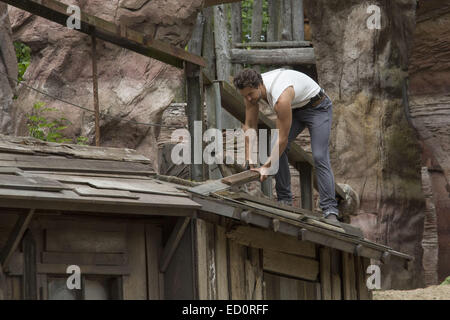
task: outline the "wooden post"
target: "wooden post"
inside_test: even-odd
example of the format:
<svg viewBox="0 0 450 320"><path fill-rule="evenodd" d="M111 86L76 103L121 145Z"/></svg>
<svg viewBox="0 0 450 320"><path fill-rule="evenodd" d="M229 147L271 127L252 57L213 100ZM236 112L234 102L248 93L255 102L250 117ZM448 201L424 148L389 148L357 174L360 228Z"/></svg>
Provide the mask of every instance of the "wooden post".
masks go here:
<svg viewBox="0 0 450 320"><path fill-rule="evenodd" d="M91 34L92 44L92 61L93 83L94 104L95 118L95 138L96 146L100 146L100 137L99 114L99 109L98 86L97 68L96 51L96 41L95 30L93 30Z"/></svg>
<svg viewBox="0 0 450 320"><path fill-rule="evenodd" d="M271 42L280 40L278 38L279 23L280 21L279 17L280 11L280 1L278 0L268 0L269 14L269 24L267 32L267 41Z"/></svg>
<svg viewBox="0 0 450 320"><path fill-rule="evenodd" d="M282 0L281 25L282 24L281 32L279 36L279 40L289 41L292 40L292 11L291 0Z"/></svg>
<svg viewBox="0 0 450 320"><path fill-rule="evenodd" d="M231 66L230 53L228 43L228 30L226 21L225 12L225 5L219 5L214 7L214 32L215 42L216 60L217 80L223 80L228 81L231 74Z"/></svg>
<svg viewBox="0 0 450 320"><path fill-rule="evenodd" d="M188 125L191 139L191 169L190 171L191 179L197 181L204 181L203 162L203 125L202 88L200 74L200 67L186 61L185 69L186 67L187 108ZM202 53L204 17L202 13L200 12L197 17L196 25L191 39L188 45L189 52L199 55ZM196 130L195 123L200 121L201 127L200 131Z"/></svg>
<svg viewBox="0 0 450 320"><path fill-rule="evenodd" d="M299 172L300 178L301 200L301 208L309 210L313 210L313 167L309 163L305 162L297 163L297 168Z"/></svg>
<svg viewBox="0 0 450 320"><path fill-rule="evenodd" d="M292 0L292 26L293 34L292 32L293 40L296 41L303 41L304 39L304 11L303 0Z"/></svg>
<svg viewBox="0 0 450 320"><path fill-rule="evenodd" d="M231 74L231 64L229 43L227 23L224 5L219 5L214 7L214 36L215 42L216 64L217 80L223 80L229 82ZM225 110L221 110L222 123L223 127L231 129L240 128L241 126L240 122L232 116Z"/></svg>
<svg viewBox="0 0 450 320"><path fill-rule="evenodd" d="M188 126L191 139L190 143L191 147L191 169L190 171L191 179L195 181L202 181L203 179L202 142L203 130L201 129L199 133L195 129L195 122L203 124L202 117L201 95L200 90L200 68L197 66L190 63L186 63L187 101L187 110Z"/></svg>
<svg viewBox="0 0 450 320"><path fill-rule="evenodd" d="M231 3L231 31L233 47L236 45L234 44L242 43L242 9L241 2ZM240 72L243 68L242 64L234 64L232 65L233 69L233 74L235 75Z"/></svg>
<svg viewBox="0 0 450 320"><path fill-rule="evenodd" d="M36 244L34 239L30 230L28 229L25 233L23 237L22 244L22 249L24 257L23 260L23 273L22 288L23 300L37 300L37 275L36 252Z"/></svg>
<svg viewBox="0 0 450 320"><path fill-rule="evenodd" d="M263 1L261 0L254 0L253 3L252 23L251 28L251 36L252 42L260 42L261 40L262 27L263 11L262 13L263 7ZM255 65L251 67L258 72L260 72L260 67L259 65Z"/></svg>

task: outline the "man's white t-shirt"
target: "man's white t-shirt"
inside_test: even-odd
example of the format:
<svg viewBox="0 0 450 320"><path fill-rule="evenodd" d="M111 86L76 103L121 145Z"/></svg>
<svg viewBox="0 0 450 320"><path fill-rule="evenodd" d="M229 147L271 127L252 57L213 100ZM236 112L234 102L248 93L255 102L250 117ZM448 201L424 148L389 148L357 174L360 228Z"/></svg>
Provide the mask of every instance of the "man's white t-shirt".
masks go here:
<svg viewBox="0 0 450 320"><path fill-rule="evenodd" d="M294 70L284 69L278 69L262 74L263 82L267 91L267 98L270 105L273 109L284 90L291 86L294 88L295 93L295 97L292 103L292 109L303 107L315 96L320 92L321 88L314 80L305 74Z"/></svg>

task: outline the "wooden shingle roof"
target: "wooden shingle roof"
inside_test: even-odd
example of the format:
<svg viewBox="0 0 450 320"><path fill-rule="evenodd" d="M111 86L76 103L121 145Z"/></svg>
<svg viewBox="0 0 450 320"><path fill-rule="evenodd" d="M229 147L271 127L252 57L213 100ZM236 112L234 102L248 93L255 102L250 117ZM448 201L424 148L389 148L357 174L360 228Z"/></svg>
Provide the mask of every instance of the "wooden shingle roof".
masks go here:
<svg viewBox="0 0 450 320"><path fill-rule="evenodd" d="M200 213L218 215L239 221L243 224L270 230L358 255L386 262L392 257L412 261L413 257L383 245L365 239L360 229L349 224L328 221L304 209L283 206L274 201L253 197L241 192L219 192L204 196L189 193L188 189L196 183L172 177L159 176L151 169L150 160L133 150L124 148L108 148L50 143L27 137L13 137L0 135L0 207L69 211L82 211L121 214L185 216L193 217Z"/></svg>

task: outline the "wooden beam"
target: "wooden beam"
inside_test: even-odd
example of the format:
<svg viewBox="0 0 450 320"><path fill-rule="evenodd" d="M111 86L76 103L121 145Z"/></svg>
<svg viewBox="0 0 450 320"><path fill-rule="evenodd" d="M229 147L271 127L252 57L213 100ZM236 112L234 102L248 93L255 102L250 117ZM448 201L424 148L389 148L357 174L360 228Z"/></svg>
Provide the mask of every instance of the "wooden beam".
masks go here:
<svg viewBox="0 0 450 320"><path fill-rule="evenodd" d="M243 0L205 0L204 5L204 7L214 6L222 4L238 2L240 2Z"/></svg>
<svg viewBox="0 0 450 320"><path fill-rule="evenodd" d="M81 12L81 27L78 31L88 34L94 33L96 37L103 40L152 58L156 59L179 68L183 68L184 61L204 67L205 63L204 59L199 56L187 52L181 48L165 43L159 40L154 39L150 36L133 30L123 25L120 26L84 12ZM55 0L1 0L1 1L18 8L60 24L66 26L67 20L70 16L67 12L67 5Z"/></svg>
<svg viewBox="0 0 450 320"><path fill-rule="evenodd" d="M22 245L23 257L23 269L22 290L23 300L38 300L37 283L37 270L36 243L34 239L30 230L27 230L23 237Z"/></svg>
<svg viewBox="0 0 450 320"><path fill-rule="evenodd" d="M263 229L247 226L238 226L233 229L226 232L226 237L236 242L249 247L258 248L286 253L290 254L303 256L312 258L316 258L316 247L312 242L300 241L293 237L286 235Z"/></svg>
<svg viewBox="0 0 450 320"><path fill-rule="evenodd" d="M190 221L190 218L187 217L183 218L179 218L163 250L162 255L160 266L160 271L165 272L176 249Z"/></svg>
<svg viewBox="0 0 450 320"><path fill-rule="evenodd" d="M8 239L6 244L3 249L0 256L0 263L4 271L7 271L9 262L12 255L15 251L25 232L28 227L31 220L34 214L35 209L30 209L28 213L20 215Z"/></svg>
<svg viewBox="0 0 450 320"><path fill-rule="evenodd" d="M320 249L320 282L321 286L322 300L331 300L332 296L331 273L331 256L329 248L324 247Z"/></svg>
<svg viewBox="0 0 450 320"><path fill-rule="evenodd" d="M226 184L230 186L236 186L245 184L249 182L257 180L260 176L259 172L248 170L243 172L232 175L222 179L221 181Z"/></svg>
<svg viewBox="0 0 450 320"><path fill-rule="evenodd" d="M231 61L235 63L257 65L312 65L316 63L315 61L314 48L284 48L280 49L274 49L260 50L256 49L252 50L236 49L231 49Z"/></svg>
<svg viewBox="0 0 450 320"><path fill-rule="evenodd" d="M316 260L290 255L269 250L263 250L263 267L265 271L269 271L277 273L282 275L294 277L307 280L316 281L319 273L319 262Z"/></svg>
<svg viewBox="0 0 450 320"><path fill-rule="evenodd" d="M310 41L275 41L273 42L257 42L239 43L235 42L233 47L240 48L296 48L311 47L311 44L312 45Z"/></svg>
<svg viewBox="0 0 450 320"><path fill-rule="evenodd" d="M95 138L96 146L99 147L100 145L100 113L99 108L98 85L97 66L96 43L96 38L95 34L91 34L92 58L91 56L92 62L93 84L94 107L95 119Z"/></svg>

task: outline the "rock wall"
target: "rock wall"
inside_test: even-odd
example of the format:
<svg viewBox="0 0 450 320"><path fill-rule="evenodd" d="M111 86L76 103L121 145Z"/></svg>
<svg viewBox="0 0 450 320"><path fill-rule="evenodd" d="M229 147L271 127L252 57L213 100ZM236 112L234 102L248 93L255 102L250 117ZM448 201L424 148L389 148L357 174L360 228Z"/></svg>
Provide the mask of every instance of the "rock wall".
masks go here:
<svg viewBox="0 0 450 320"><path fill-rule="evenodd" d="M163 111L172 101L183 82L183 71L155 60L102 41L97 41L97 48L100 113L119 118L101 117L101 146L134 148L152 160L157 171L157 138L160 132L159 128L122 121L127 120L146 123L160 123ZM10 7L10 16L14 39L23 42L32 48L32 56L31 63L25 75L26 83L59 98L93 110L91 52L90 37L15 8ZM79 1L71 0L64 3L80 5L81 10L109 21L120 22L137 30L152 35L156 38L177 46L184 47L189 39L194 26L197 14L203 5L203 0L111 0L107 1L97 0ZM38 101L45 102L48 107L54 107L61 111L54 116L66 116L73 124L64 132L69 138L83 135L89 137L91 144L95 141L94 115L90 112L82 110L39 94L21 86L18 91L18 98L11 109L11 127L8 133L19 135L27 135L26 114L30 112L34 103Z"/></svg>
<svg viewBox="0 0 450 320"><path fill-rule="evenodd" d="M6 4L0 2L0 80L0 130L7 133L11 132L12 123L11 114L12 103L16 85L16 83L7 77L17 78L18 69L15 51L13 44L10 23Z"/></svg>
<svg viewBox="0 0 450 320"><path fill-rule="evenodd" d="M305 4L312 31L312 39L315 49L319 81L334 102L334 117L331 141L332 166L338 182L345 183L353 187L360 196L360 209L357 216L352 219L352 223L361 227L367 238L412 255L417 259L409 272L399 263L393 262L389 265L382 265L382 288L414 288L422 285L422 257L421 238L423 231L424 199L421 189L421 150L417 135L408 121L403 96L403 91L415 25L415 0L380 1L351 1L309 0ZM381 29L368 29L367 22L375 13L367 10L371 4L380 7Z"/></svg>
<svg viewBox="0 0 450 320"><path fill-rule="evenodd" d="M419 135L424 149L422 163L431 181L430 192L433 196L428 200L430 207L435 209L436 217L436 227L428 226L423 237L427 239L437 239L438 248L433 248L428 241L424 245L425 254L423 263L426 268L438 272L427 278L432 279L426 284L434 284L441 283L450 273L450 163L450 4L450 0L430 0L428 1L420 1L417 13L417 25L414 35L414 45L409 66L409 108L411 120Z"/></svg>

